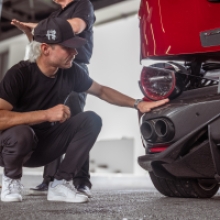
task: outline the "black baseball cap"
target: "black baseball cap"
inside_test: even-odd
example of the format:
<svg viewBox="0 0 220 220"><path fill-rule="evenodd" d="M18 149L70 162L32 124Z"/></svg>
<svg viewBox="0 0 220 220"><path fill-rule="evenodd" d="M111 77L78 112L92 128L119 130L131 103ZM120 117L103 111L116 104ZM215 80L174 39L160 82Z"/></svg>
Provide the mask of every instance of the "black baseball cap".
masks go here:
<svg viewBox="0 0 220 220"><path fill-rule="evenodd" d="M78 48L82 46L88 42L83 38L76 36L72 29L72 28L68 21L64 19L60 18L48 18L39 22L37 26L34 29L34 33L33 40L42 43L53 44L57 44L70 48Z"/></svg>

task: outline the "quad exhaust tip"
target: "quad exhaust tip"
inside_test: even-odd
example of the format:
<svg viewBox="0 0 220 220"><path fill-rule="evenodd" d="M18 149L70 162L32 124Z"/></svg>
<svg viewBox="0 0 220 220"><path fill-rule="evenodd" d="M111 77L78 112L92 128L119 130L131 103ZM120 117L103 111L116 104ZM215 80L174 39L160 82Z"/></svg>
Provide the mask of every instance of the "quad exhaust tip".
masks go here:
<svg viewBox="0 0 220 220"><path fill-rule="evenodd" d="M173 123L169 120L165 119L158 119L154 120L144 121L141 126L141 132L145 140L152 142L165 142L169 141L174 137L175 131Z"/></svg>
<svg viewBox="0 0 220 220"><path fill-rule="evenodd" d="M152 121L146 121L142 123L141 128L141 132L144 138L144 139L154 141L156 140L156 134L154 128L154 122Z"/></svg>
<svg viewBox="0 0 220 220"><path fill-rule="evenodd" d="M158 137L162 137L162 138L166 136L168 132L168 125L166 121L167 120L159 119L161 120L157 120L155 123L155 131Z"/></svg>

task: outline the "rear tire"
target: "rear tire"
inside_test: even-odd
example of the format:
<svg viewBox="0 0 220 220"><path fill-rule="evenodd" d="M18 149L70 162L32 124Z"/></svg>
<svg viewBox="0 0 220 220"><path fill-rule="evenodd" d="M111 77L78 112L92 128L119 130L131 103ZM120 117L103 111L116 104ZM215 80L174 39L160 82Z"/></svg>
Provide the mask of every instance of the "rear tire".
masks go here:
<svg viewBox="0 0 220 220"><path fill-rule="evenodd" d="M217 192L220 186L216 183L208 184L201 183L196 179L177 179L173 180L162 178L155 176L153 172L150 172L149 174L152 181L156 189L162 194L168 197L190 198L210 198L214 196Z"/></svg>

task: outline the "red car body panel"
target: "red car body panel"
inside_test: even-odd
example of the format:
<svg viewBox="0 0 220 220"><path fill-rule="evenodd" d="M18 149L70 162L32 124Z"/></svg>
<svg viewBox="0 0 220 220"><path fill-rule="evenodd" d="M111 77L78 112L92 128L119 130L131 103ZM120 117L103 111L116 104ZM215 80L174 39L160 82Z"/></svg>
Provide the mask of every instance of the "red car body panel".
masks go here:
<svg viewBox="0 0 220 220"><path fill-rule="evenodd" d="M142 0L141 3L139 12L141 40L141 59L151 58L154 59L169 59L181 55L185 55L214 52L220 52L220 45L210 46L203 47L200 38L200 33L206 31L211 31L220 28L220 3L214 3L207 0Z"/></svg>

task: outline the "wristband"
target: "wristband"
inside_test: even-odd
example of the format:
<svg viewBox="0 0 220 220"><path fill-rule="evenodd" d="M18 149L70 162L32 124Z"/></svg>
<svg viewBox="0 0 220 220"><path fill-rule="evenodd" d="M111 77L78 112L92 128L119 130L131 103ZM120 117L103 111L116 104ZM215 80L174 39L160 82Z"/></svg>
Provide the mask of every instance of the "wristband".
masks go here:
<svg viewBox="0 0 220 220"><path fill-rule="evenodd" d="M141 99L136 99L134 103L134 108L138 110L140 110L138 108L138 104L144 100Z"/></svg>

